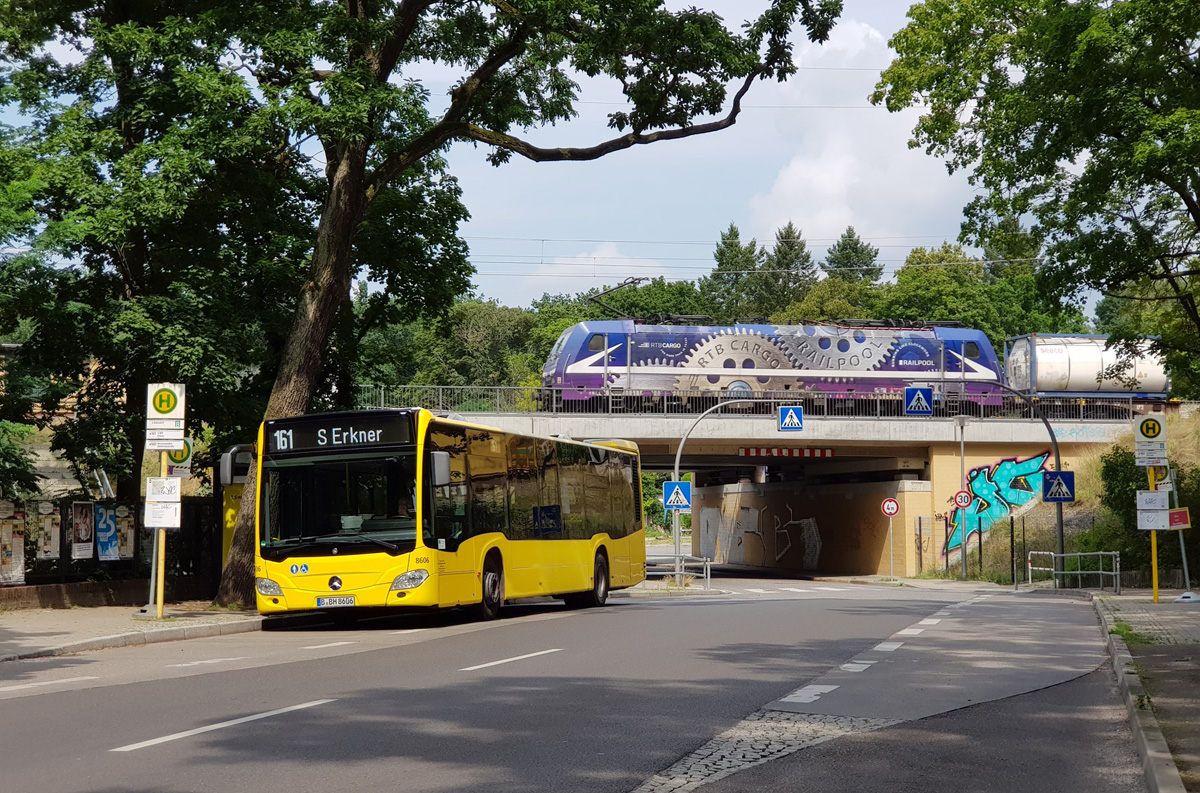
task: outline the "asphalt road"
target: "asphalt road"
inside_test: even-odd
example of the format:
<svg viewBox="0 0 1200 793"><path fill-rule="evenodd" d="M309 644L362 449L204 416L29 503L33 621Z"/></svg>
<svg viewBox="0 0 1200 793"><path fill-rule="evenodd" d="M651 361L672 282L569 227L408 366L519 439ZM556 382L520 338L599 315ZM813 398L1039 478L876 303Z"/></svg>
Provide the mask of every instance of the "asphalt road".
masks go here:
<svg viewBox="0 0 1200 793"><path fill-rule="evenodd" d="M1145 789L1092 611L1085 603L1033 596L992 596L756 579L720 583L738 594L718 597L616 600L599 610L570 611L557 604L510 605L494 623L476 623L456 614L365 621L359 630L309 629L253 633L0 664L0 789L7 791L100 791L194 793L205 791L576 791L691 790L704 768L705 790L904 790L1139 791ZM766 718L775 732L746 742L739 737Z"/></svg>

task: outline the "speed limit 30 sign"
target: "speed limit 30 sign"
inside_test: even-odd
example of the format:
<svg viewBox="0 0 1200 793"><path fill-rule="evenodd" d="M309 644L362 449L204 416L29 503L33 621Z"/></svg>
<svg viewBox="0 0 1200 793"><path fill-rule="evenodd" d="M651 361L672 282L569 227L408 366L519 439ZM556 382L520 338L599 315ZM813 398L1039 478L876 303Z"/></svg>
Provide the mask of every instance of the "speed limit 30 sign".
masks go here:
<svg viewBox="0 0 1200 793"><path fill-rule="evenodd" d="M954 497L954 502L957 507L961 509L965 509L970 506L973 498L969 492L965 491L958 491Z"/></svg>
<svg viewBox="0 0 1200 793"><path fill-rule="evenodd" d="M884 515L890 518L898 514L899 510L899 505L897 500L893 498L886 498L881 505L881 510Z"/></svg>

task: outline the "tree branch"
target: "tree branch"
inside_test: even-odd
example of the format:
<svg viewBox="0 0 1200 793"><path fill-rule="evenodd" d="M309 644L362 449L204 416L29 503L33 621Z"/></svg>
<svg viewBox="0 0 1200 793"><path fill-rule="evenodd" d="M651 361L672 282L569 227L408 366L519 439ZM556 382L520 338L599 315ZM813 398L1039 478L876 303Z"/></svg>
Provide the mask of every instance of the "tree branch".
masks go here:
<svg viewBox="0 0 1200 793"><path fill-rule="evenodd" d="M412 36L422 15L439 0L403 0L393 18L393 31L379 52L375 65L375 79L379 82L386 82L396 67L400 55Z"/></svg>
<svg viewBox="0 0 1200 793"><path fill-rule="evenodd" d="M755 79L761 74L762 69L756 69L747 78L735 96L729 113L721 119L708 123L647 133L629 133L590 147L562 148L541 148L507 134L485 129L472 125L464 125L463 137L506 149L536 162L569 161L589 161L637 145L643 145L666 140L674 140L717 131L732 126L740 113L742 99Z"/></svg>
<svg viewBox="0 0 1200 793"><path fill-rule="evenodd" d="M514 30L511 38L488 56L464 82L451 92L452 103L440 121L411 143L405 150L390 157L382 163L369 180L367 195L367 204L397 175L455 137L470 137L464 133L468 126L461 121L470 108L471 102L482 87L496 75L502 67L524 51L528 37L528 31L522 24Z"/></svg>

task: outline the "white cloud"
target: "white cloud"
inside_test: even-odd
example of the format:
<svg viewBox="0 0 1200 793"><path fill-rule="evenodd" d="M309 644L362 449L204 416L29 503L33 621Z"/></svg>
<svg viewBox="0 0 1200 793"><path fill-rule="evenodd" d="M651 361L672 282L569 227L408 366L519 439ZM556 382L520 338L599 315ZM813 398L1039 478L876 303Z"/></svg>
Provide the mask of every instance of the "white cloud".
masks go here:
<svg viewBox="0 0 1200 793"><path fill-rule="evenodd" d="M545 294L576 293L606 284L613 286L630 277L662 277L676 278L662 262L626 254L616 242L600 242L592 246L576 248L571 254L547 255L545 251L559 249L576 243L547 240L479 240L471 247L488 252L473 252L472 259L478 270L477 280L486 280L493 288L483 296L497 297L496 290L508 296L500 301L508 305L526 305ZM516 253L500 253L503 248L524 251Z"/></svg>
<svg viewBox="0 0 1200 793"><path fill-rule="evenodd" d="M759 238L768 238L787 220L797 223L818 253L852 224L861 236L876 241L890 270L902 260L910 247L935 245L957 236L962 208L972 195L964 174L948 175L942 162L906 145L918 115L915 109L892 115L881 108L807 114L807 123L780 130L794 153L780 166L769 189L751 198L749 227ZM823 47L807 46L797 56L801 66L878 69L893 57L883 34L869 24L847 18L838 25L830 42ZM781 91L781 103L792 105L867 104L867 97L878 78L876 71L803 72ZM840 75L840 80L820 79L824 75Z"/></svg>

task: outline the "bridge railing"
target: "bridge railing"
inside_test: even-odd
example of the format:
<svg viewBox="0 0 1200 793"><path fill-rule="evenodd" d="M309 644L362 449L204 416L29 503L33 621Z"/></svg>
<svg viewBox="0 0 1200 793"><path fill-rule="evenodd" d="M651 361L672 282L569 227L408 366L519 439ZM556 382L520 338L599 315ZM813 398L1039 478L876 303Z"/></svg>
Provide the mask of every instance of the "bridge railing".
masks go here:
<svg viewBox="0 0 1200 793"><path fill-rule="evenodd" d="M359 408L416 407L467 414L476 413L578 415L695 415L722 402L739 400L728 408L729 414L773 414L780 406L802 406L806 416L819 417L895 419L906 418L902 394L829 394L789 392L738 392L734 397L713 391L681 391L630 393L618 391L496 386L387 386L359 385L355 400ZM935 394L931 413L936 419L965 414L976 418L1028 420L1035 417L1028 403L1013 395ZM1145 410L1145 406L1128 397L1038 399L1037 404L1048 419L1063 421L1126 421Z"/></svg>

